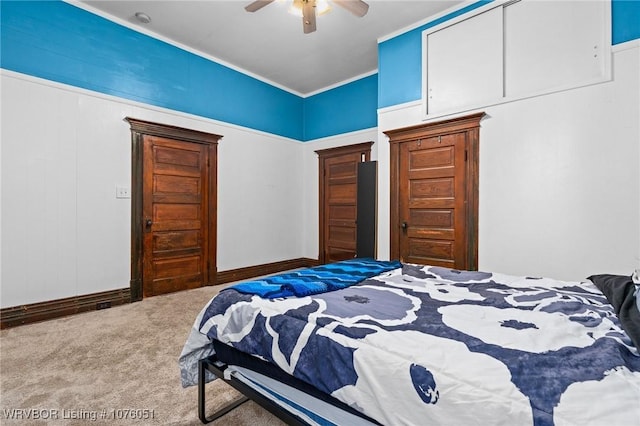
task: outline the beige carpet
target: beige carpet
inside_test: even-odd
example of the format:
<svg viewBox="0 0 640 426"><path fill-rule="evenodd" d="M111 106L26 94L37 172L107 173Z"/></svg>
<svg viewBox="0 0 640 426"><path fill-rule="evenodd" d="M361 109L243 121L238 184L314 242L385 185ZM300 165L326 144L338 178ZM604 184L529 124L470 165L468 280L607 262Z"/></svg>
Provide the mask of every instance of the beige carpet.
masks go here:
<svg viewBox="0 0 640 426"><path fill-rule="evenodd" d="M1 424L73 425L128 424L197 425L197 387L181 388L177 359L195 318L202 307L218 290L214 286L149 298L136 303L0 331L0 420ZM282 426L282 422L253 402L248 402L212 424L217 426L221 425ZM219 379L207 386L208 412L212 412L213 406L232 399L239 394ZM154 419L114 419L114 416L126 416L128 410ZM56 420L24 420L35 415L42 417L57 416Z"/></svg>

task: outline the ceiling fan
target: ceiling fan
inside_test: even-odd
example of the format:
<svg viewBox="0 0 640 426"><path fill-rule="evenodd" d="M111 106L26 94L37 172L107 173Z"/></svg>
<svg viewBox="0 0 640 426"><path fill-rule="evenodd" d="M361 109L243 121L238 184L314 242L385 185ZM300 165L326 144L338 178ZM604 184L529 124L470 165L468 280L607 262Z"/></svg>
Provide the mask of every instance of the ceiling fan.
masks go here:
<svg viewBox="0 0 640 426"><path fill-rule="evenodd" d="M313 32L316 30L316 0L293 0L293 7L302 10L303 30L305 34ZM336 4L340 6L359 17L363 17L367 13L369 6L368 4L361 0L331 0ZM273 2L275 0L259 0L251 3L245 7L245 10L249 12L255 12Z"/></svg>

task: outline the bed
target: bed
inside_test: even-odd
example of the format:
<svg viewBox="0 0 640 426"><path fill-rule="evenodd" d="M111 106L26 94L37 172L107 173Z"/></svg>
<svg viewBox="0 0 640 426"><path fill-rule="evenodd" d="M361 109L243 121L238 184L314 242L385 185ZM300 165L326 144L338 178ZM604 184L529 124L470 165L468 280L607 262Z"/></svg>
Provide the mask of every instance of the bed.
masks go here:
<svg viewBox="0 0 640 426"><path fill-rule="evenodd" d="M569 282L537 277L525 277L365 259L354 259L231 286L209 300L196 319L179 361L183 386L200 385L199 412L203 423L220 416L245 400L236 401L208 418L205 412L204 383L219 376L290 424L351 425L465 425L469 424L514 425L640 425L640 286L631 276L595 275L582 282Z"/></svg>

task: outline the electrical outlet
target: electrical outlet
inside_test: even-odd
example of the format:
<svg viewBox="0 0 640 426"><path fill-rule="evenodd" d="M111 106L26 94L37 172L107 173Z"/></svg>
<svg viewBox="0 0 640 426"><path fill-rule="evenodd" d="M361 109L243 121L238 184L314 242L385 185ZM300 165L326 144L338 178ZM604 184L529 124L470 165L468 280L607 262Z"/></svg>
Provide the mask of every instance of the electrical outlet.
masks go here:
<svg viewBox="0 0 640 426"><path fill-rule="evenodd" d="M116 198L124 199L128 199L131 198L130 189L129 187L121 186L116 186Z"/></svg>
<svg viewBox="0 0 640 426"><path fill-rule="evenodd" d="M111 303L110 301L106 301L104 302L98 302L96 305L96 310L100 310L109 308L111 307Z"/></svg>

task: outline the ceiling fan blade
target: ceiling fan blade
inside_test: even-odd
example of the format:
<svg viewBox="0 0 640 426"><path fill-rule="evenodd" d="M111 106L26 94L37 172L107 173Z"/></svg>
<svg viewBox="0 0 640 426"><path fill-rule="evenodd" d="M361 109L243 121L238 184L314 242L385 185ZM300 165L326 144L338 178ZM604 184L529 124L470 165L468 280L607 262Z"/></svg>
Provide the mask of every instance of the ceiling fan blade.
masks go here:
<svg viewBox="0 0 640 426"><path fill-rule="evenodd" d="M333 0L333 2L359 17L363 17L368 11L369 5L361 0Z"/></svg>
<svg viewBox="0 0 640 426"><path fill-rule="evenodd" d="M304 2L302 12L303 10L303 30L305 34L307 34L316 31L316 21L315 4L315 0L309 0Z"/></svg>
<svg viewBox="0 0 640 426"><path fill-rule="evenodd" d="M249 12L254 12L273 2L275 0L259 0L251 3L245 7L245 10Z"/></svg>

